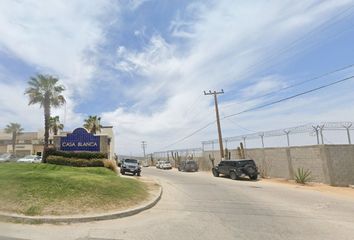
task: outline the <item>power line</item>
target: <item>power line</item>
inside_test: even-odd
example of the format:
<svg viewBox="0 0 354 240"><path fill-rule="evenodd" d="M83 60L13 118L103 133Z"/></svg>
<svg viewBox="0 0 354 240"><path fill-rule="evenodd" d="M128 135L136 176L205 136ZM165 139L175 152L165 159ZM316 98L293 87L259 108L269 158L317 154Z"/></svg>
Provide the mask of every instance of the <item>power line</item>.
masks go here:
<svg viewBox="0 0 354 240"><path fill-rule="evenodd" d="M202 127L198 129L186 136L176 141L171 144L170 144L166 146L162 148L164 149L169 148L169 147L179 143L191 137L197 133L205 129L216 122L216 120L213 120L215 121L209 123Z"/></svg>
<svg viewBox="0 0 354 240"><path fill-rule="evenodd" d="M284 98L276 101L259 106L247 109L237 113L228 115L223 117L222 119L224 119L238 115L248 112L256 110L269 106L285 101L301 96L318 90L334 85L351 79L354 78L354 74L353 76L348 77L334 82L311 89L307 91L296 94L289 97Z"/></svg>
<svg viewBox="0 0 354 240"><path fill-rule="evenodd" d="M231 119L230 118L226 118L227 120L231 122L231 123L235 125L239 128L245 130L249 132L254 132L252 133L258 132L253 130L252 130L248 128L242 126L237 123ZM225 115L226 114L221 114L222 118L223 120L223 118Z"/></svg>
<svg viewBox="0 0 354 240"><path fill-rule="evenodd" d="M279 56L279 54L282 54L286 52L291 49L298 44L298 43L307 38L312 34L319 30L319 32L320 32L332 25L334 25L341 21L340 16L344 15L347 12L349 12L353 9L354 5L352 5L342 11L341 11L336 15L329 20L322 23L309 31L305 34L289 43L286 47L283 48L279 51L269 56L262 59L261 61L250 66L246 69L245 75L251 70L259 65L263 65L268 62L275 56ZM351 13L350 12L347 16L342 17L345 18L351 15ZM326 25L329 21L330 23ZM238 77L241 78L243 77Z"/></svg>
<svg viewBox="0 0 354 240"><path fill-rule="evenodd" d="M333 82L329 84L323 85L319 87L314 88L307 91L302 92L288 97L259 106L247 109L237 113L228 115L221 118L222 119L226 119L235 116L240 115L244 113L256 110L282 102L313 92L317 91L324 88L347 81L353 78L354 78L354 75L349 77ZM216 122L216 120L210 122L204 126L198 129L186 136L176 141L171 144L164 147L164 149L174 145L183 141L193 136L199 132L205 129Z"/></svg>
<svg viewBox="0 0 354 240"><path fill-rule="evenodd" d="M251 98L245 100L238 103L234 103L229 105L223 106L224 109L229 107L235 104L238 104L247 102L251 100L254 100L269 96L270 96L281 91L287 90L291 88L299 86L322 78L330 75L334 73L340 72L347 69L354 67L354 63L353 63L346 66L336 69L314 77L308 79L291 85L278 89L275 91L273 91L251 99Z"/></svg>

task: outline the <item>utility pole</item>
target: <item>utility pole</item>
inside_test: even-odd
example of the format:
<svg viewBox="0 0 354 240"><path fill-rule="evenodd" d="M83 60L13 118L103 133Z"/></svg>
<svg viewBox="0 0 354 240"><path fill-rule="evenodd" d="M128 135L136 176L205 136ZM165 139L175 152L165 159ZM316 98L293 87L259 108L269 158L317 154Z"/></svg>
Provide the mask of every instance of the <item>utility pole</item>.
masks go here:
<svg viewBox="0 0 354 240"><path fill-rule="evenodd" d="M204 95L213 95L214 97L215 108L217 124L218 132L218 136L220 149L220 153L221 159L224 159L224 153L223 144L221 128L219 115L218 104L217 95L219 94L223 94L224 92L222 89L221 92L218 92L209 90L209 91L207 94L204 90Z"/></svg>
<svg viewBox="0 0 354 240"><path fill-rule="evenodd" d="M142 141L141 144L143 150L144 158L145 159L146 158L146 154L145 150L147 145L146 141Z"/></svg>

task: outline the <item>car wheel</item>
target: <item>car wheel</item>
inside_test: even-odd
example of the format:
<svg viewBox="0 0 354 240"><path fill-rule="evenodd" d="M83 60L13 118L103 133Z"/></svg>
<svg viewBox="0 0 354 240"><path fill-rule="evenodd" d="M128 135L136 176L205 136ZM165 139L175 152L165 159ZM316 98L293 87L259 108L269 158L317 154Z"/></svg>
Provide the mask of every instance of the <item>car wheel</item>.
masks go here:
<svg viewBox="0 0 354 240"><path fill-rule="evenodd" d="M125 172L123 171L120 172L122 173L120 174L125 175Z"/></svg>
<svg viewBox="0 0 354 240"><path fill-rule="evenodd" d="M249 176L254 176L257 172L254 166L250 165L247 165L243 168L245 169L245 173Z"/></svg>
<svg viewBox="0 0 354 240"><path fill-rule="evenodd" d="M252 180L257 180L258 176L256 173L255 175L252 175L248 177Z"/></svg>
<svg viewBox="0 0 354 240"><path fill-rule="evenodd" d="M214 177L219 177L219 172L214 168L213 167L212 172Z"/></svg>
<svg viewBox="0 0 354 240"><path fill-rule="evenodd" d="M236 180L237 178L237 176L235 172L230 172L230 177L232 180Z"/></svg>
<svg viewBox="0 0 354 240"><path fill-rule="evenodd" d="M141 173L139 172L138 171L137 176L141 176Z"/></svg>

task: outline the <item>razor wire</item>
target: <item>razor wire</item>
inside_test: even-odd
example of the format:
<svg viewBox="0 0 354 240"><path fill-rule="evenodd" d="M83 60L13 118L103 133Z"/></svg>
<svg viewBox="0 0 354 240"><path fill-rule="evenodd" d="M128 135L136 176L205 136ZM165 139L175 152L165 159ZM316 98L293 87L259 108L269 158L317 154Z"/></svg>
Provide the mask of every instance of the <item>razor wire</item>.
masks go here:
<svg viewBox="0 0 354 240"><path fill-rule="evenodd" d="M223 138L223 142L227 143L229 142L242 141L245 143L246 140L255 139L261 138L263 143L263 138L267 137L288 136L288 146L289 144L289 135L302 133L306 133L313 134L313 136L317 136L317 143L320 144L320 137L323 144L323 130L338 131L347 131L348 143L351 144L350 133L349 131L354 128L353 122L347 122L330 122L310 123L293 127L259 132L255 133ZM203 150L206 145L213 145L219 143L218 139L212 139L214 140L201 141Z"/></svg>

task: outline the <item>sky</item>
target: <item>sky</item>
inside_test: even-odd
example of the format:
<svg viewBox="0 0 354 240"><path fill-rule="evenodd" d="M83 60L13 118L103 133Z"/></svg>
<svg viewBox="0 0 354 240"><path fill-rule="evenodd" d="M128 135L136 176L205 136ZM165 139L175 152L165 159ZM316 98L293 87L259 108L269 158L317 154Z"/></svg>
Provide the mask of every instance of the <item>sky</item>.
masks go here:
<svg viewBox="0 0 354 240"><path fill-rule="evenodd" d="M65 87L66 106L52 110L52 115L58 115L68 132L80 126L88 115L99 115L102 119L102 125L113 125L115 133L115 151L120 154L142 155L141 141L147 141L147 152L161 151L171 149L201 147L201 141L217 138L217 130L215 124L182 141L178 141L198 129L215 120L214 104L212 96L204 96L203 91L217 91L224 90L224 94L218 96L221 117L290 96L347 77L354 75L354 66L286 90L281 89L349 65L354 64L354 0L293 1L189 0L124 0L118 1L52 0L43 1L2 0L0 7L0 127L12 122L19 122L27 132L43 128L43 110L37 105L28 106L28 99L24 94L29 78L39 73L56 76ZM221 121L223 136L228 137L268 130L295 126L311 122L353 121L354 111L354 79L284 102L226 119Z"/></svg>

